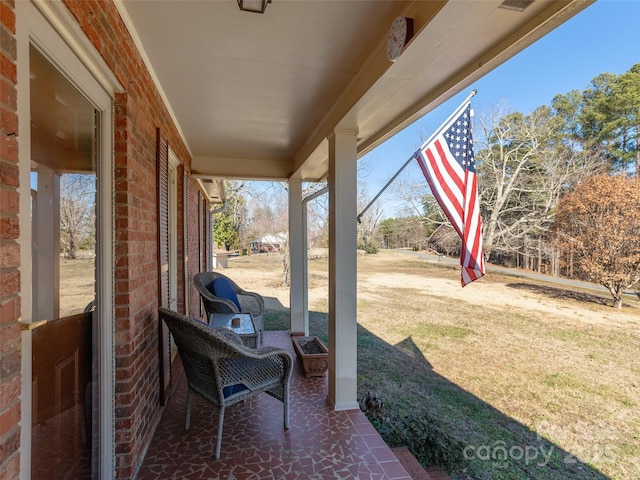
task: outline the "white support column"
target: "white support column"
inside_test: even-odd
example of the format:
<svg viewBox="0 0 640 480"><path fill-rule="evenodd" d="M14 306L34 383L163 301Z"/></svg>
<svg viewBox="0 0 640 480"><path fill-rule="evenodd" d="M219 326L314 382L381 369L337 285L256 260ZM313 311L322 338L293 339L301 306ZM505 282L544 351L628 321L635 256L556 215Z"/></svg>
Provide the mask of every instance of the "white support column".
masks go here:
<svg viewBox="0 0 640 480"><path fill-rule="evenodd" d="M358 409L357 396L357 300L356 296L357 278L356 241L357 191L357 148L356 131L335 131L329 138L329 174L328 178L329 200L329 371L328 400L335 410Z"/></svg>
<svg viewBox="0 0 640 480"><path fill-rule="evenodd" d="M302 207L302 185L300 181L290 180L288 185L289 191L289 236L288 241L290 265L290 329L293 334L301 334L308 335L308 320L305 316L304 301L308 286L304 265L306 261L306 236L303 231L304 225Z"/></svg>
<svg viewBox="0 0 640 480"><path fill-rule="evenodd" d="M34 320L40 320L45 319L52 320L59 317L59 304L60 300L59 281L60 255L60 176L51 169L47 167L40 166L37 173L37 192L34 200L32 230L33 242L32 247L37 246L37 252L33 252L34 261L32 267L34 310L33 315Z"/></svg>

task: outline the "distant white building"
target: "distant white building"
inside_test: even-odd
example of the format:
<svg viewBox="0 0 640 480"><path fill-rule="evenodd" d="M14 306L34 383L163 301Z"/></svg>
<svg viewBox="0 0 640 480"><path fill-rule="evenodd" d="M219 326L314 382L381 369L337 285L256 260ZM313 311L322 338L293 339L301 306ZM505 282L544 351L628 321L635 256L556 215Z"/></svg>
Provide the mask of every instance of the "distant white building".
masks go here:
<svg viewBox="0 0 640 480"><path fill-rule="evenodd" d="M251 253L278 252L282 245L286 243L286 235L282 233L274 235L266 235L257 239L253 240L250 245Z"/></svg>

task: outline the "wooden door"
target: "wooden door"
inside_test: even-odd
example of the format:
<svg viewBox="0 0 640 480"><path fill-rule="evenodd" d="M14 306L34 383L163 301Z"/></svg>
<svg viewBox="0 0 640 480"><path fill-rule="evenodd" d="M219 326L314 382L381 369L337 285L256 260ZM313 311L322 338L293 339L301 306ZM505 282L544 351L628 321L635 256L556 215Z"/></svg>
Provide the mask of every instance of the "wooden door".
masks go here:
<svg viewBox="0 0 640 480"><path fill-rule="evenodd" d="M92 419L91 364L92 312L53 320L33 330L32 341L32 479L90 478L91 468Z"/></svg>

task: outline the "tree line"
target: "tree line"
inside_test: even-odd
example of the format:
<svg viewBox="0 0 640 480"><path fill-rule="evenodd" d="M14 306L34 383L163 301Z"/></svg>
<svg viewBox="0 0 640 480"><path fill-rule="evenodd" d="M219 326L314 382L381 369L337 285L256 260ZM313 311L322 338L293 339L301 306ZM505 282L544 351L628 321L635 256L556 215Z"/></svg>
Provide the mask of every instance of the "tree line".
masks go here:
<svg viewBox="0 0 640 480"><path fill-rule="evenodd" d="M640 63L621 75L607 73L596 76L584 91L573 91L555 96L550 105L541 106L529 114L507 112L499 105L475 124L476 163L486 259L492 263L535 270L540 272L587 280L605 285L611 293L615 306L620 306L623 292L640 282L640 151L638 142L640 119ZM411 217L386 219L380 223L375 238L379 245L389 248L406 247L431 250L448 255L458 255L460 242L432 195L426 193L421 196L421 213Z"/></svg>

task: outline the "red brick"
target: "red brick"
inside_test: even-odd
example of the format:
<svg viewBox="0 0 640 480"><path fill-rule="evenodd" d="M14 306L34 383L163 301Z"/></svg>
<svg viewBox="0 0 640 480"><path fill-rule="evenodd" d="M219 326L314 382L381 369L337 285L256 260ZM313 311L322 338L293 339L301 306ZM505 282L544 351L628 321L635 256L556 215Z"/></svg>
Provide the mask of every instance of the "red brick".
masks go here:
<svg viewBox="0 0 640 480"><path fill-rule="evenodd" d="M17 110L17 92L14 84L11 84L1 78L0 79L0 104L1 104L13 111Z"/></svg>
<svg viewBox="0 0 640 480"><path fill-rule="evenodd" d="M8 5L4 3L0 3L0 17L2 25L7 28L10 32L15 34L16 30L15 29L15 13L12 8Z"/></svg>
<svg viewBox="0 0 640 480"><path fill-rule="evenodd" d="M8 352L16 347L20 343L21 339L21 325L19 322L15 321L3 325L0 329L0 333L2 334L0 338L0 352Z"/></svg>
<svg viewBox="0 0 640 480"><path fill-rule="evenodd" d="M0 272L0 285L2 293L6 296L15 294L19 293L20 289L20 272L17 270L12 270L4 272Z"/></svg>
<svg viewBox="0 0 640 480"><path fill-rule="evenodd" d="M20 457L18 451L17 451L5 461L0 464L0 480L14 480L19 478Z"/></svg>
<svg viewBox="0 0 640 480"><path fill-rule="evenodd" d="M16 58L16 40L14 36L10 35L2 34L0 37L0 51L3 51L9 58L14 59ZM4 25L4 18L2 18L2 22Z"/></svg>
<svg viewBox="0 0 640 480"><path fill-rule="evenodd" d="M18 268L20 265L20 249L18 243L10 243L6 244L2 244L0 252L0 269ZM0 198L2 198L1 191L0 193Z"/></svg>
<svg viewBox="0 0 640 480"><path fill-rule="evenodd" d="M7 379L20 374L21 370L21 357L19 352L15 348L13 351L5 352L0 357L0 378L4 378ZM14 344L17 345L17 342Z"/></svg>
<svg viewBox="0 0 640 480"><path fill-rule="evenodd" d="M160 130L190 172L189 154L122 20L112 2L63 0L64 4L127 91L116 95L114 106L114 207L116 236L114 244L115 258L115 325L117 401L114 421L117 429L116 448L116 478L131 478L159 421L157 355L157 295L155 158L156 128ZM189 182L189 210L186 214L192 233L189 247L191 265L199 265L198 222L198 194L195 186ZM15 70L13 54L10 47L6 58L0 61L10 67L11 73L6 76L7 89L0 93L10 106L15 92L10 89ZM18 161L16 137L5 137L0 147L5 163ZM3 319L12 317L19 312L19 303L8 302L2 307ZM1 231L10 236L18 231L18 225L8 221ZM17 188L17 177L9 171L2 176L7 178L6 185ZM184 291L184 270L178 273L180 291ZM13 266L13 252L0 261ZM18 126L12 118L6 124ZM180 303L193 303L192 298Z"/></svg>
<svg viewBox="0 0 640 480"><path fill-rule="evenodd" d="M17 188L19 185L19 174L17 165L13 163L8 163L0 160L0 185L3 185Z"/></svg>
<svg viewBox="0 0 640 480"><path fill-rule="evenodd" d="M10 136L4 135L0 135L0 159L12 162L17 163L18 159L18 145L17 136L14 135Z"/></svg>
<svg viewBox="0 0 640 480"><path fill-rule="evenodd" d="M0 218L0 240L16 240L19 236L19 223L17 217L9 217L7 218Z"/></svg>
<svg viewBox="0 0 640 480"><path fill-rule="evenodd" d="M0 188L0 205L2 209L2 213L5 214L9 213L18 215L19 209L19 195L17 190Z"/></svg>
<svg viewBox="0 0 640 480"><path fill-rule="evenodd" d="M20 317L20 298L16 296L11 297L7 297L0 299L0 327L5 324L15 321Z"/></svg>
<svg viewBox="0 0 640 480"><path fill-rule="evenodd" d="M18 348L22 336L18 320L20 313L19 283L20 275L18 270L20 263L19 249L17 243L8 240L15 240L19 234L19 225L17 216L19 208L19 199L17 189L19 185L18 156L18 141L17 92L15 86L17 80L16 57L16 21L14 0L0 0L0 128L2 132L0 139L0 269L0 347L0 480L16 480L20 475L20 457L19 452L20 428L19 424L21 404L19 399L21 382L21 357Z"/></svg>
<svg viewBox="0 0 640 480"><path fill-rule="evenodd" d="M19 396L21 391L21 375L14 375L6 378L3 377L0 384L1 385L0 392L0 405L8 405L19 400Z"/></svg>
<svg viewBox="0 0 640 480"><path fill-rule="evenodd" d="M132 421L131 418L120 418L122 419L117 419L115 423L115 429L117 430L130 429L132 425Z"/></svg>
<svg viewBox="0 0 640 480"><path fill-rule="evenodd" d="M0 464L13 456L17 456L18 449L20 446L20 427L16 428L13 428L10 433L3 438L0 449ZM9 477L3 477L0 473L0 478L4 479Z"/></svg>
<svg viewBox="0 0 640 480"><path fill-rule="evenodd" d="M2 72L2 76L15 85L17 81L17 69L14 61L5 55L4 52L0 52L0 72Z"/></svg>
<svg viewBox="0 0 640 480"><path fill-rule="evenodd" d="M11 430L16 428L20 419L20 404L16 402L6 409L0 413L0 437L3 437Z"/></svg>
<svg viewBox="0 0 640 480"><path fill-rule="evenodd" d="M7 134L12 135L18 135L18 119L17 115L14 110L8 109L3 106L0 110L0 129Z"/></svg>

